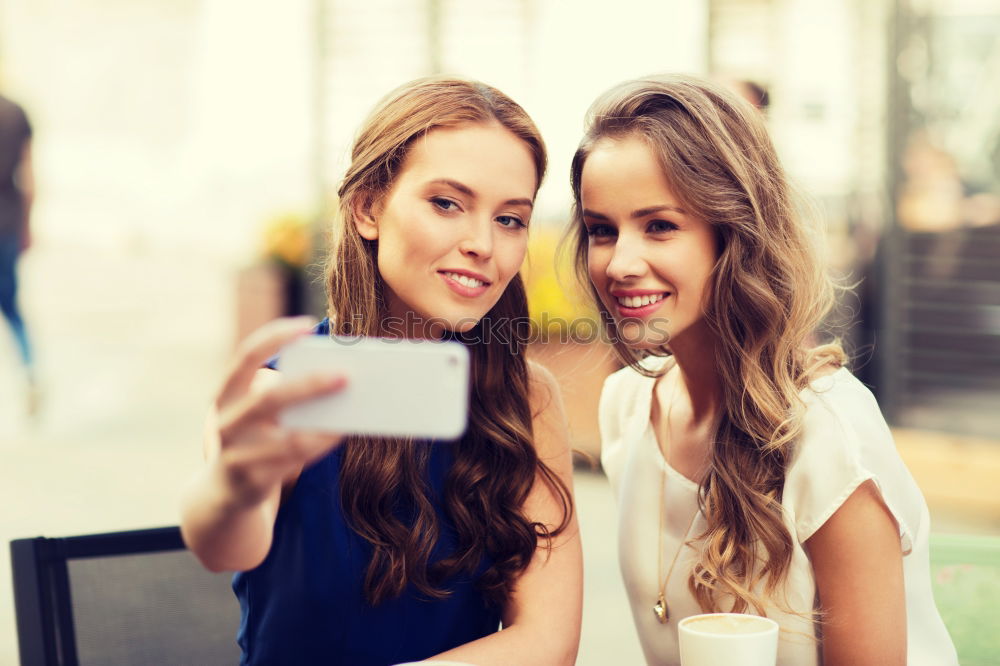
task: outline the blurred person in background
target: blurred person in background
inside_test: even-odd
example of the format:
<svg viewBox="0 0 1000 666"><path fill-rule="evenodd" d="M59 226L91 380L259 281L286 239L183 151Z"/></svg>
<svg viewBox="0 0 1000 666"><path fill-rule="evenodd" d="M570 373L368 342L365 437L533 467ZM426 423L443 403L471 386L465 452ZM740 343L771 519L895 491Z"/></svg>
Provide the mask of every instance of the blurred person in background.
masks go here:
<svg viewBox="0 0 1000 666"><path fill-rule="evenodd" d="M588 114L586 134L572 162L571 179L575 206L572 232L577 272L589 288L624 367L606 380L599 408L602 462L618 502L621 569L647 663L679 664L677 621L699 613L730 612L766 615L781 625L777 664L784 666L819 664L953 666L957 654L932 597L929 563L929 511L923 496L897 452L890 431L871 392L844 367L846 356L837 340L819 345L812 337L834 302L835 287L818 257L811 231L800 217L761 114L728 89L688 77L661 77L625 82L599 97Z"/></svg>
<svg viewBox="0 0 1000 666"><path fill-rule="evenodd" d="M34 183L31 156L32 129L26 113L18 104L0 94L0 308L12 331L26 378L28 411L33 414L37 408L38 392L33 363L32 348L18 302L17 266L20 255L31 246L30 216L34 193Z"/></svg>
<svg viewBox="0 0 1000 666"><path fill-rule="evenodd" d="M770 105L770 96L768 90L762 85L752 80L746 79L741 79L733 82L731 86L734 91L763 113L767 112Z"/></svg>
<svg viewBox="0 0 1000 666"><path fill-rule="evenodd" d="M328 314L314 334L447 338L468 346L472 369L468 431L454 443L288 431L277 425L280 408L344 388L342 376L282 383L276 370L260 368L284 344L310 330L295 320L278 320L248 338L212 410L206 441L207 465L188 491L182 512L184 541L209 569L237 571L233 584L243 612L238 638L244 664L304 664L387 665L434 657L475 664L555 666L574 663L579 639L582 602L582 557L572 498L572 469L565 418L554 377L526 359L515 325L528 319L527 301L520 275L534 199L546 168L546 153L538 130L523 109L499 91L481 83L435 77L406 84L383 100L361 128L340 191L335 241L328 257ZM494 336L484 335L482 326L507 326ZM386 404L384 417L391 420L394 406Z"/></svg>

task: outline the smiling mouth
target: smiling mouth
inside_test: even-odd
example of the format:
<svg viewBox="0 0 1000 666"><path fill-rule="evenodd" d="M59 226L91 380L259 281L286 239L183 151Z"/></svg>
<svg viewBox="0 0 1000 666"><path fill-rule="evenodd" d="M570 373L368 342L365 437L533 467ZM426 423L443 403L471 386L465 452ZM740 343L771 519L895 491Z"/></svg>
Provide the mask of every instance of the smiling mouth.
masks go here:
<svg viewBox="0 0 1000 666"><path fill-rule="evenodd" d="M450 279L466 287L473 288L487 286L491 283L486 282L461 274L454 272L442 271L441 274Z"/></svg>
<svg viewBox="0 0 1000 666"><path fill-rule="evenodd" d="M650 294L639 296L625 296L615 297L617 304L622 307L634 309L654 304L661 301L669 295L669 291L657 294Z"/></svg>

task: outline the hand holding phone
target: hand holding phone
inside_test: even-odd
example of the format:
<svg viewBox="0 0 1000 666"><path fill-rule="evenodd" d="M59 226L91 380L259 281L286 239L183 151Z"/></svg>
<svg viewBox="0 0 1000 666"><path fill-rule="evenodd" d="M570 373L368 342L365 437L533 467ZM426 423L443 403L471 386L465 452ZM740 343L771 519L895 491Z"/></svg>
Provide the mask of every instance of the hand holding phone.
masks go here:
<svg viewBox="0 0 1000 666"><path fill-rule="evenodd" d="M277 319L258 329L241 344L213 402L205 432L205 451L213 466L205 477L204 496L194 504L200 506L221 500L224 507L254 507L271 497L283 482L339 444L342 438L332 431L285 431L275 427L285 406L297 404L315 397L330 395L345 388L344 377L333 374L324 375L315 373L298 381L283 381L278 372L261 369L266 360L295 339L306 337L316 324L311 318Z"/></svg>
<svg viewBox="0 0 1000 666"><path fill-rule="evenodd" d="M339 373L347 378L347 387L342 391L287 407L281 412L280 423L286 428L316 431L451 440L459 438L466 429L469 398L469 354L465 346L456 342L397 339L309 336L297 340L282 348L277 369L289 380L316 373Z"/></svg>

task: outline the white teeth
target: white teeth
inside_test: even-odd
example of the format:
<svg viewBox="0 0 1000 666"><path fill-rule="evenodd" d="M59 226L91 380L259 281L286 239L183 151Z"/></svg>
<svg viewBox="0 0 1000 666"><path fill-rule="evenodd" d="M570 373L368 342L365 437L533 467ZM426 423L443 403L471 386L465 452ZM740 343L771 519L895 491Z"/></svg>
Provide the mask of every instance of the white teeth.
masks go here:
<svg viewBox="0 0 1000 666"><path fill-rule="evenodd" d="M467 276L452 272L443 272L444 275L464 286L474 288L482 286L486 284L484 282Z"/></svg>
<svg viewBox="0 0 1000 666"><path fill-rule="evenodd" d="M649 294L641 296L631 296L617 297L616 299L619 304L625 307L632 308L636 308L646 306L660 301L666 297L667 293L662 293L658 294Z"/></svg>

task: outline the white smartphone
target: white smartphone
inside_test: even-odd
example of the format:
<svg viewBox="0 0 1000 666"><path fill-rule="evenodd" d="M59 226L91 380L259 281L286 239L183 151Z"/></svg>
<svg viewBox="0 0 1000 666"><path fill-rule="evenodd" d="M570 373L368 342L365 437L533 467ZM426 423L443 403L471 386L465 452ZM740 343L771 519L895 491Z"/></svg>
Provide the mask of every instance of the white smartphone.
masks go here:
<svg viewBox="0 0 1000 666"><path fill-rule="evenodd" d="M469 398L469 353L465 346L457 342L373 338L306 336L284 347L279 355L278 370L289 380L320 372L344 373L349 383L343 391L292 406L281 411L280 424L288 428L308 430L324 430L342 433L452 440L459 438L466 429Z"/></svg>

